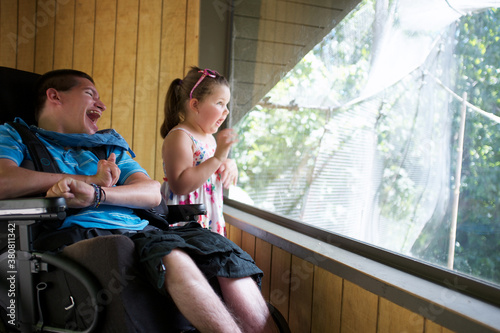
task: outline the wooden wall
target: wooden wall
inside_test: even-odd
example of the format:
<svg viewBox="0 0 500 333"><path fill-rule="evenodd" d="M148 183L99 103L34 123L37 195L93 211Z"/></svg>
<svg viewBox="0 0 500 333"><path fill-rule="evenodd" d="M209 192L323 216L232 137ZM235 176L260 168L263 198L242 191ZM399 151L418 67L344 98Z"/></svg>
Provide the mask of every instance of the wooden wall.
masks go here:
<svg viewBox="0 0 500 333"><path fill-rule="evenodd" d="M71 68L84 71L93 76L102 99L108 108L99 122L100 129L112 127L123 135L137 155L136 159L148 172L152 178L162 181L161 140L159 130L163 117L162 110L167 89L172 80L183 75L189 66L198 64L199 0L0 0L0 65L40 73L59 68Z"/></svg>
<svg viewBox="0 0 500 333"><path fill-rule="evenodd" d="M381 332L448 333L453 332L384 298L374 294L345 279L339 277L322 268L313 264L314 260L305 260L293 255L234 226L228 224L228 237L253 257L257 264L264 272L264 278L262 284L262 292L266 300L270 301L284 316L288 320L292 333L359 333Z"/></svg>

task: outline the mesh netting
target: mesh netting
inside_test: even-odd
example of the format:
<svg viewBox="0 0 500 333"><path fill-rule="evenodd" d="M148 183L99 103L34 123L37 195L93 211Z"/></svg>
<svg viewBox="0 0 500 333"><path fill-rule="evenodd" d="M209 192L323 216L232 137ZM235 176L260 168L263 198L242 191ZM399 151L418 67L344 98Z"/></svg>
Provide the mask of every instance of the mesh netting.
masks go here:
<svg viewBox="0 0 500 333"><path fill-rule="evenodd" d="M499 2L483 1L426 1L399 0L389 8L380 8L382 3L363 2L318 45L252 110L235 126L241 133L241 142L233 151L243 175L239 186L245 191L231 191L230 197L318 227L405 254L421 251L427 241L422 239L423 228L449 228L454 190L458 135L455 123L463 103L454 90L457 69L455 55L457 20L467 12L497 6ZM484 111L469 105L467 111L483 118L485 126L498 126L499 118L490 110ZM280 130L282 123L288 123L288 131L295 133L285 138L286 129ZM313 114L314 118L301 122L294 119ZM289 156L279 164L278 157L285 150ZM296 133L301 133L304 137L294 138ZM490 171L498 174L498 167ZM420 236L419 249L415 245Z"/></svg>

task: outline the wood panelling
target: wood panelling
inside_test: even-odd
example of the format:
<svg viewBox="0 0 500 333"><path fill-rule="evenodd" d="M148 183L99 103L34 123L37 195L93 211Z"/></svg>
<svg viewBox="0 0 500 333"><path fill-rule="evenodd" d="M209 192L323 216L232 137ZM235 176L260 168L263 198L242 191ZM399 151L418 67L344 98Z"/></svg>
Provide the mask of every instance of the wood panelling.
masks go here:
<svg viewBox="0 0 500 333"><path fill-rule="evenodd" d="M134 102L136 74L137 56L137 37L139 18L139 0L119 0L117 3L117 16L115 46L114 76L113 89L113 98L110 105L112 112L112 120L111 124L125 139L134 148L133 134L134 121Z"/></svg>
<svg viewBox="0 0 500 333"><path fill-rule="evenodd" d="M290 295L291 258L291 254L273 245L272 250L271 270L270 277L270 303L274 305L283 315L287 320L289 311Z"/></svg>
<svg viewBox="0 0 500 333"><path fill-rule="evenodd" d="M279 309L289 323L292 333L299 333L378 332L421 332L450 333L453 332L427 319L396 304L374 294L347 280L343 279L331 272L317 266L303 258L299 258L278 247L251 235L232 225L227 225L231 231L228 235L239 243L250 252L254 251L256 264L264 271L264 279L262 285L263 296Z"/></svg>
<svg viewBox="0 0 500 333"><path fill-rule="evenodd" d="M0 1L0 22L6 22L0 25L0 62L5 64L5 66L15 67L16 63L16 43L17 21L8 19L11 17L17 17L17 13L18 9L17 1L9 0L11 1Z"/></svg>
<svg viewBox="0 0 500 333"><path fill-rule="evenodd" d="M308 262L295 256L292 256L290 284L289 319L290 328L294 332L307 332L311 330L312 308L313 290L314 270L314 266Z"/></svg>
<svg viewBox="0 0 500 333"><path fill-rule="evenodd" d="M36 21L36 11L37 5L35 1L31 0L18 0L18 16L19 20L17 20L18 29L16 33L18 38L17 45L17 50L15 49L17 61L16 67L22 70L30 71L34 71L35 62L34 61L33 55L35 51L35 36L36 29L34 24Z"/></svg>
<svg viewBox="0 0 500 333"><path fill-rule="evenodd" d="M380 298L379 309L378 331L383 332L409 332L420 333L424 332L424 318L420 315L411 312L383 298Z"/></svg>
<svg viewBox="0 0 500 333"><path fill-rule="evenodd" d="M134 133L140 134L137 138L134 134L134 141L133 149L142 153L138 155L137 160L142 166L148 170L155 170L156 156L156 149L150 149L158 143L159 129L159 125L157 125L157 114L159 109L158 98L158 94L164 94L167 92L160 92L158 85L160 65L161 34L162 10L162 0L151 0L146 3L142 0L139 7L139 21L136 70L137 75L135 87L134 123ZM156 136L143 135L149 132L153 132L157 134Z"/></svg>
<svg viewBox="0 0 500 333"><path fill-rule="evenodd" d="M256 237L248 233L243 232L241 238L242 239L241 244L241 248L249 254L254 258L255 258Z"/></svg>
<svg viewBox="0 0 500 333"><path fill-rule="evenodd" d="M186 59L186 44L188 40L194 32L188 33L186 31L188 23L186 19L188 15L188 8L185 1L163 1L161 33L160 58L160 67L159 88L158 101L159 111L157 117L157 123L160 127L164 117L163 112L163 108L165 100L165 95L172 81L176 78L182 78L186 71L186 66L195 65L199 61L191 59L192 55L189 56L189 60ZM162 161L161 150L163 139L158 135L156 147L156 161ZM156 163L155 168L156 179L160 181L163 176L163 167L162 163Z"/></svg>
<svg viewBox="0 0 500 333"><path fill-rule="evenodd" d="M108 106L108 110L103 115L99 121L100 128L111 128L112 111L111 104L113 97L113 77L114 71L115 49L117 11L117 0L97 0L95 8L95 28L93 58L93 76L102 101Z"/></svg>
<svg viewBox="0 0 500 333"><path fill-rule="evenodd" d="M364 332L368 333L373 332L377 332L377 320L378 298L377 296L346 280L344 280L342 303L341 326L341 332L353 333L360 332Z"/></svg>
<svg viewBox="0 0 500 333"><path fill-rule="evenodd" d="M242 232L240 229L230 226L230 227L227 233L227 237L233 241L236 244L241 247L242 245Z"/></svg>
<svg viewBox="0 0 500 333"><path fill-rule="evenodd" d="M313 298L312 321L312 332L327 332L336 333L340 332L342 301L343 280L339 277L315 265Z"/></svg>
<svg viewBox="0 0 500 333"><path fill-rule="evenodd" d="M96 24L96 1L80 0L75 1L75 21L74 44L73 63L73 67L87 73L92 73L93 69L93 55L95 48L94 40Z"/></svg>
<svg viewBox="0 0 500 333"><path fill-rule="evenodd" d="M189 1L187 6L186 27L186 43L185 62L188 67L198 64L198 60L199 32L199 16L200 18L199 7L200 9L199 1ZM186 70L184 74L187 74L187 70Z"/></svg>
<svg viewBox="0 0 500 333"><path fill-rule="evenodd" d="M255 255L254 259L258 267L264 271L264 276L262 280L262 284L261 289L263 296L265 300L269 301L270 297L270 276L269 272L271 272L272 248L271 244L256 237L255 250Z"/></svg>
<svg viewBox="0 0 500 333"><path fill-rule="evenodd" d="M137 156L137 160L153 178L161 182L163 177L159 128L163 119L164 97L171 81L187 73L187 66L198 65L199 19L200 0L1 0L0 5L0 65L41 73L60 68L74 68L91 74L94 78L102 100L108 108L99 122L99 128L115 128L128 142Z"/></svg>
<svg viewBox="0 0 500 333"><path fill-rule="evenodd" d="M33 22L29 22L29 24L33 24L34 33L33 37L35 41L35 53L32 55L34 59L34 71L41 74L54 69L54 58L55 35L55 18L57 13L56 10L57 9L55 0L49 0L47 1L37 1L36 11ZM21 21L26 18L22 17Z"/></svg>
<svg viewBox="0 0 500 333"><path fill-rule="evenodd" d="M55 3L54 41L53 64L53 68L73 68L74 42L76 29L75 20L75 0L67 0L63 4ZM91 50L93 45L90 43Z"/></svg>

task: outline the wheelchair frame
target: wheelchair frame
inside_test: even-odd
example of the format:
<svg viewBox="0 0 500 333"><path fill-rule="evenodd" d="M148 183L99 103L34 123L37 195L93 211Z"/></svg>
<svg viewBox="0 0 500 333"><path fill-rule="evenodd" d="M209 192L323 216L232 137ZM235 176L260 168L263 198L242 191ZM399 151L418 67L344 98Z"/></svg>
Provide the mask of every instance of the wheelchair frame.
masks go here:
<svg viewBox="0 0 500 333"><path fill-rule="evenodd" d="M9 276L2 279L1 297L0 302L5 311L7 320L5 329L11 328L24 332L73 332L69 330L44 325L43 314L40 304L40 291L43 285L34 285L33 274L48 270L50 264L69 273L84 285L93 301L94 319L89 327L81 332L93 332L98 328L104 312L99 310L97 300L97 294L101 286L95 277L82 266L62 256L46 253L34 252L32 243L33 239L33 227L44 221L62 221L66 216L66 204L64 198L34 198L32 199L4 200L0 201L0 221L8 222L7 229L8 250L0 257L4 268L1 273ZM16 233L16 226L18 230L19 243L15 243Z"/></svg>
<svg viewBox="0 0 500 333"><path fill-rule="evenodd" d="M6 331L9 327L15 332L95 332L101 325L105 317L105 307L99 304L98 294L102 287L96 277L84 267L76 262L61 255L34 251L33 244L35 237L35 228L42 223L51 223L53 228L59 227L66 216L66 201L62 198L26 198L28 199L0 200L0 222L7 222L7 251L0 255L0 275L2 279L0 283L0 307L5 311L3 319ZM93 310L92 321L84 331L74 331L63 328L46 325L40 302L40 291L44 289L43 282L35 286L34 274L48 271L52 266L70 274L84 286L90 297L90 304ZM168 206L168 210L172 212L172 221L196 221L198 215L206 213L203 205ZM17 238L18 242L13 241Z"/></svg>

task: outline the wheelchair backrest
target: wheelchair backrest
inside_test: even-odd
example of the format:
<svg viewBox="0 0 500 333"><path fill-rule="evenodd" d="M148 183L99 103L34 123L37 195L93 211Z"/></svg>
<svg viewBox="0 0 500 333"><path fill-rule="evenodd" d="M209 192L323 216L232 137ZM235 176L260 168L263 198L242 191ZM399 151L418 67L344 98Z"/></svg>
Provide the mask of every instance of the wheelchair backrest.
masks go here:
<svg viewBox="0 0 500 333"><path fill-rule="evenodd" d="M0 124L14 120L15 117L20 117L30 125L36 123L34 115L35 93L35 86L40 75L35 73L4 67L0 67Z"/></svg>

